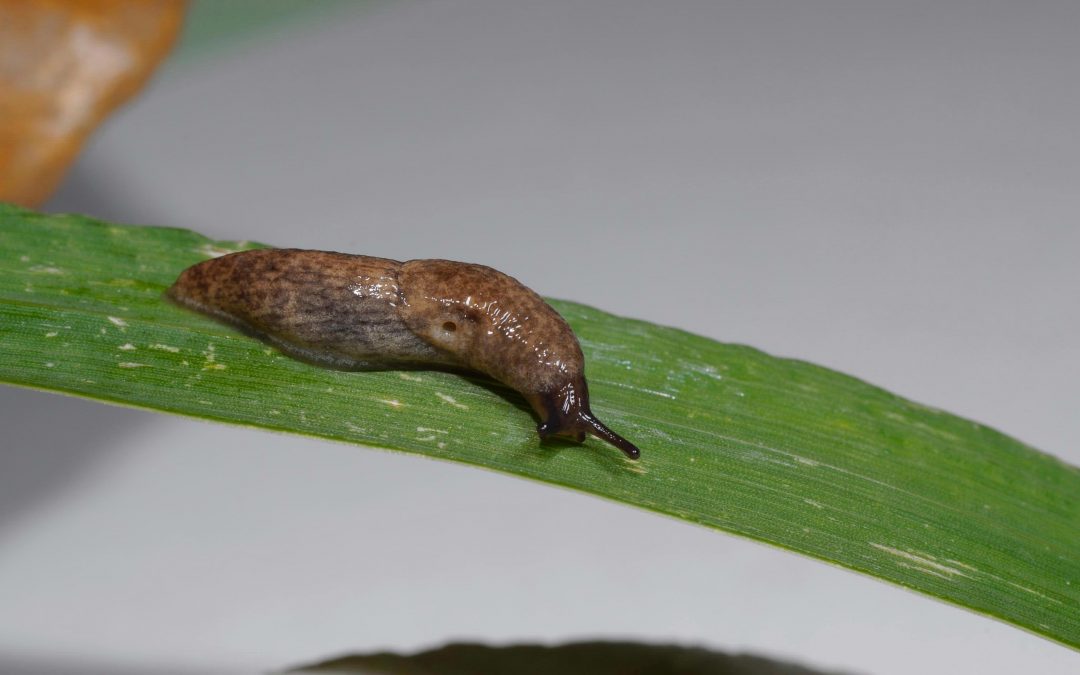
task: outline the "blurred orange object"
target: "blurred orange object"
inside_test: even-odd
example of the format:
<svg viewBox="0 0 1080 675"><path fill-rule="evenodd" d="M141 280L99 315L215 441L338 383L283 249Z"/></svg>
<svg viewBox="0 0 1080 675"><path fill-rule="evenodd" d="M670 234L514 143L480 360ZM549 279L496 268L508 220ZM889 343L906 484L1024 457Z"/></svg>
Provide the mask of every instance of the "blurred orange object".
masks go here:
<svg viewBox="0 0 1080 675"><path fill-rule="evenodd" d="M0 200L28 206L39 205L53 192L89 134L113 110L141 88L173 44L182 23L186 0L0 0Z"/></svg>

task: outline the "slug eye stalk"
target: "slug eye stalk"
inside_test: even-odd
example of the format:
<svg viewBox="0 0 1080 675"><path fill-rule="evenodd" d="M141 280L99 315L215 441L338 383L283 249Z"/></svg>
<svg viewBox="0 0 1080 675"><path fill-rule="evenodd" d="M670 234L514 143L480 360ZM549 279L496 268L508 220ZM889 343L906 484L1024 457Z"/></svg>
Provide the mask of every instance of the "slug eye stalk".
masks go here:
<svg viewBox="0 0 1080 675"><path fill-rule="evenodd" d="M528 400L540 415L542 420L537 429L541 438L558 437L566 438L580 443L585 440L586 435L591 435L608 443L620 450L630 459L637 460L640 456L640 450L632 443L613 431L593 415L589 407L587 385L582 374L556 391L543 394Z"/></svg>
<svg viewBox="0 0 1080 675"><path fill-rule="evenodd" d="M541 423L538 427L538 432L541 438L545 439L554 436L569 438L578 442L583 442L586 435L591 435L604 441L620 450L631 460L637 460L640 456L640 450L631 442L614 432L589 413L582 413L578 415L575 423L564 427L560 430L554 430L551 423ZM577 429L572 432L568 429Z"/></svg>
<svg viewBox="0 0 1080 675"><path fill-rule="evenodd" d="M582 421L590 426L590 434L609 443L623 452L630 460L637 460L640 456L640 451L634 444L611 430L605 425L590 414L584 413L581 416Z"/></svg>

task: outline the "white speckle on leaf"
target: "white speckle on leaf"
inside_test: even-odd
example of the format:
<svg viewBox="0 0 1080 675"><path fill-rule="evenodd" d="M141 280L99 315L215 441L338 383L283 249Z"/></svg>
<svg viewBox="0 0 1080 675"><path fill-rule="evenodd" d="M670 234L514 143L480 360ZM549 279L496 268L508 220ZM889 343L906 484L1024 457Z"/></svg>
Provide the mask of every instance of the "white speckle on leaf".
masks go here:
<svg viewBox="0 0 1080 675"><path fill-rule="evenodd" d="M386 400L381 398L378 402L383 403L393 408L399 408L403 406L401 402L395 399Z"/></svg>
<svg viewBox="0 0 1080 675"><path fill-rule="evenodd" d="M790 459L790 455L786 453L781 453L771 448L766 447L764 452L760 450L754 449L746 451L745 457L750 460L763 462L791 468L797 466L787 459Z"/></svg>
<svg viewBox="0 0 1080 675"><path fill-rule="evenodd" d="M445 402L453 406L467 411L469 407L456 401L453 397L441 392L436 392L436 396Z"/></svg>
<svg viewBox="0 0 1080 675"><path fill-rule="evenodd" d="M127 322L121 318L113 316L107 316L108 319L111 323L120 328L124 328L128 326Z"/></svg>
<svg viewBox="0 0 1080 675"><path fill-rule="evenodd" d="M820 462L812 459L796 455L792 455L792 458L798 463L813 467L820 466Z"/></svg>
<svg viewBox="0 0 1080 675"><path fill-rule="evenodd" d="M51 338L55 337L59 335L59 333L55 331L50 331L45 334L46 339L47 338Z"/></svg>
<svg viewBox="0 0 1080 675"><path fill-rule="evenodd" d="M202 352L205 360L201 370L223 370L227 368L226 364L216 363L215 345L209 343L207 349Z"/></svg>
<svg viewBox="0 0 1080 675"><path fill-rule="evenodd" d="M909 565L900 563L904 566L947 579L957 576L968 578L971 577L961 570L941 563L928 554L918 554L871 542L870 546L913 564Z"/></svg>
<svg viewBox="0 0 1080 675"><path fill-rule="evenodd" d="M40 274L62 275L66 273L63 269L52 266L44 265L36 265L28 269L30 272Z"/></svg>
<svg viewBox="0 0 1080 675"><path fill-rule="evenodd" d="M147 364L132 362L122 362L118 363L119 368L132 369L144 367L148 367Z"/></svg>
<svg viewBox="0 0 1080 675"><path fill-rule="evenodd" d="M438 441L437 446L441 451L441 449L445 449L448 445L444 442L439 442Z"/></svg>
<svg viewBox="0 0 1080 675"><path fill-rule="evenodd" d="M948 559L945 561L952 565L972 571L970 572L980 573L980 570L972 566L956 560Z"/></svg>
<svg viewBox="0 0 1080 675"><path fill-rule="evenodd" d="M30 261L30 257L26 255L22 255L21 257L20 255L20 261L23 262L28 262Z"/></svg>
<svg viewBox="0 0 1080 675"><path fill-rule="evenodd" d="M47 362L43 365L47 368L52 368L55 366L55 362Z"/></svg>
<svg viewBox="0 0 1080 675"><path fill-rule="evenodd" d="M696 373L710 378L719 381L723 379L723 375L720 374L715 366L708 364L692 364L684 361L683 363L686 369Z"/></svg>
<svg viewBox="0 0 1080 675"><path fill-rule="evenodd" d="M405 372L399 372L399 377L404 380L416 382L422 382L423 378L420 376Z"/></svg>
<svg viewBox="0 0 1080 675"><path fill-rule="evenodd" d="M1036 590L1030 588L1010 581L1009 585L1020 590L1056 604L1064 604L1059 600L1048 596Z"/></svg>
<svg viewBox="0 0 1080 675"><path fill-rule="evenodd" d="M415 440L423 442L428 442L436 440L436 436L434 435L428 435L430 436L417 437Z"/></svg>
<svg viewBox="0 0 1080 675"><path fill-rule="evenodd" d="M129 343L125 343L117 348L122 351L133 351L137 349L133 344Z"/></svg>
<svg viewBox="0 0 1080 675"><path fill-rule="evenodd" d="M150 349L152 349L160 351L164 351L172 353L178 353L180 350L180 348L173 346L163 344L159 343L154 343L156 344L150 345Z"/></svg>
<svg viewBox="0 0 1080 675"><path fill-rule="evenodd" d="M617 382L611 382L610 384L623 388L641 392L674 400L677 396L664 392Z"/></svg>
<svg viewBox="0 0 1080 675"><path fill-rule="evenodd" d="M823 509L825 507L820 503L811 499L803 499L804 503L819 509Z"/></svg>
<svg viewBox="0 0 1080 675"><path fill-rule="evenodd" d="M416 431L419 433L427 433L448 434L450 431L444 430L417 426Z"/></svg>

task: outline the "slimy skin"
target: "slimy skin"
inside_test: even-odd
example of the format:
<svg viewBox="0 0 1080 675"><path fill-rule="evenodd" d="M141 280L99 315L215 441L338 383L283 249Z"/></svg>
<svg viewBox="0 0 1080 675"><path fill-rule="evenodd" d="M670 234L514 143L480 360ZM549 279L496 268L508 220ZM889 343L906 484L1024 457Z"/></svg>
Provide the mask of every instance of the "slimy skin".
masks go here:
<svg viewBox="0 0 1080 675"><path fill-rule="evenodd" d="M482 373L520 392L541 419L537 429L541 438L560 437L582 442L587 434L607 441L633 460L640 456L638 448L603 425L590 412L582 351L574 333L564 319L537 294L506 274L482 265L440 260L397 261L367 256L293 249L262 249L235 253L205 261L185 270L167 292L178 303L253 331L292 356L335 367L370 369L434 366L467 368Z"/></svg>

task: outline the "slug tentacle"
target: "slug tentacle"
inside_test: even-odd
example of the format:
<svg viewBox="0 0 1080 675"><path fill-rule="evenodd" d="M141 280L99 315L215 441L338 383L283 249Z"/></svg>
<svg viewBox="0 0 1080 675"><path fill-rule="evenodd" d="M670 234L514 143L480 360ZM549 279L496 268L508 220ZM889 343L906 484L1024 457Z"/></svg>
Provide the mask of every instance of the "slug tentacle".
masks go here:
<svg viewBox="0 0 1080 675"><path fill-rule="evenodd" d="M430 366L462 367L479 371L521 392L540 418L538 432L542 439L555 436L582 442L588 434L610 443L634 460L641 452L594 417L589 408L583 355L576 337L564 319L537 294L506 274L485 266L444 260L397 261L375 257L292 249L261 249L234 253L197 264L184 271L168 291L169 297L183 305L239 325L272 342L288 354L335 367L384 368Z"/></svg>
<svg viewBox="0 0 1080 675"><path fill-rule="evenodd" d="M630 460L637 460L640 456L640 451L634 444L611 430L599 420L589 413L583 413L581 417L583 422L590 425L590 434L598 438L607 442L623 452Z"/></svg>
<svg viewBox="0 0 1080 675"><path fill-rule="evenodd" d="M587 386L583 376L579 376L558 390L539 394L531 403L541 416L541 421L537 428L538 433L543 439L554 436L582 442L586 435L591 435L607 442L620 450L630 459L639 459L640 451L635 445L611 430L593 415L589 407Z"/></svg>

